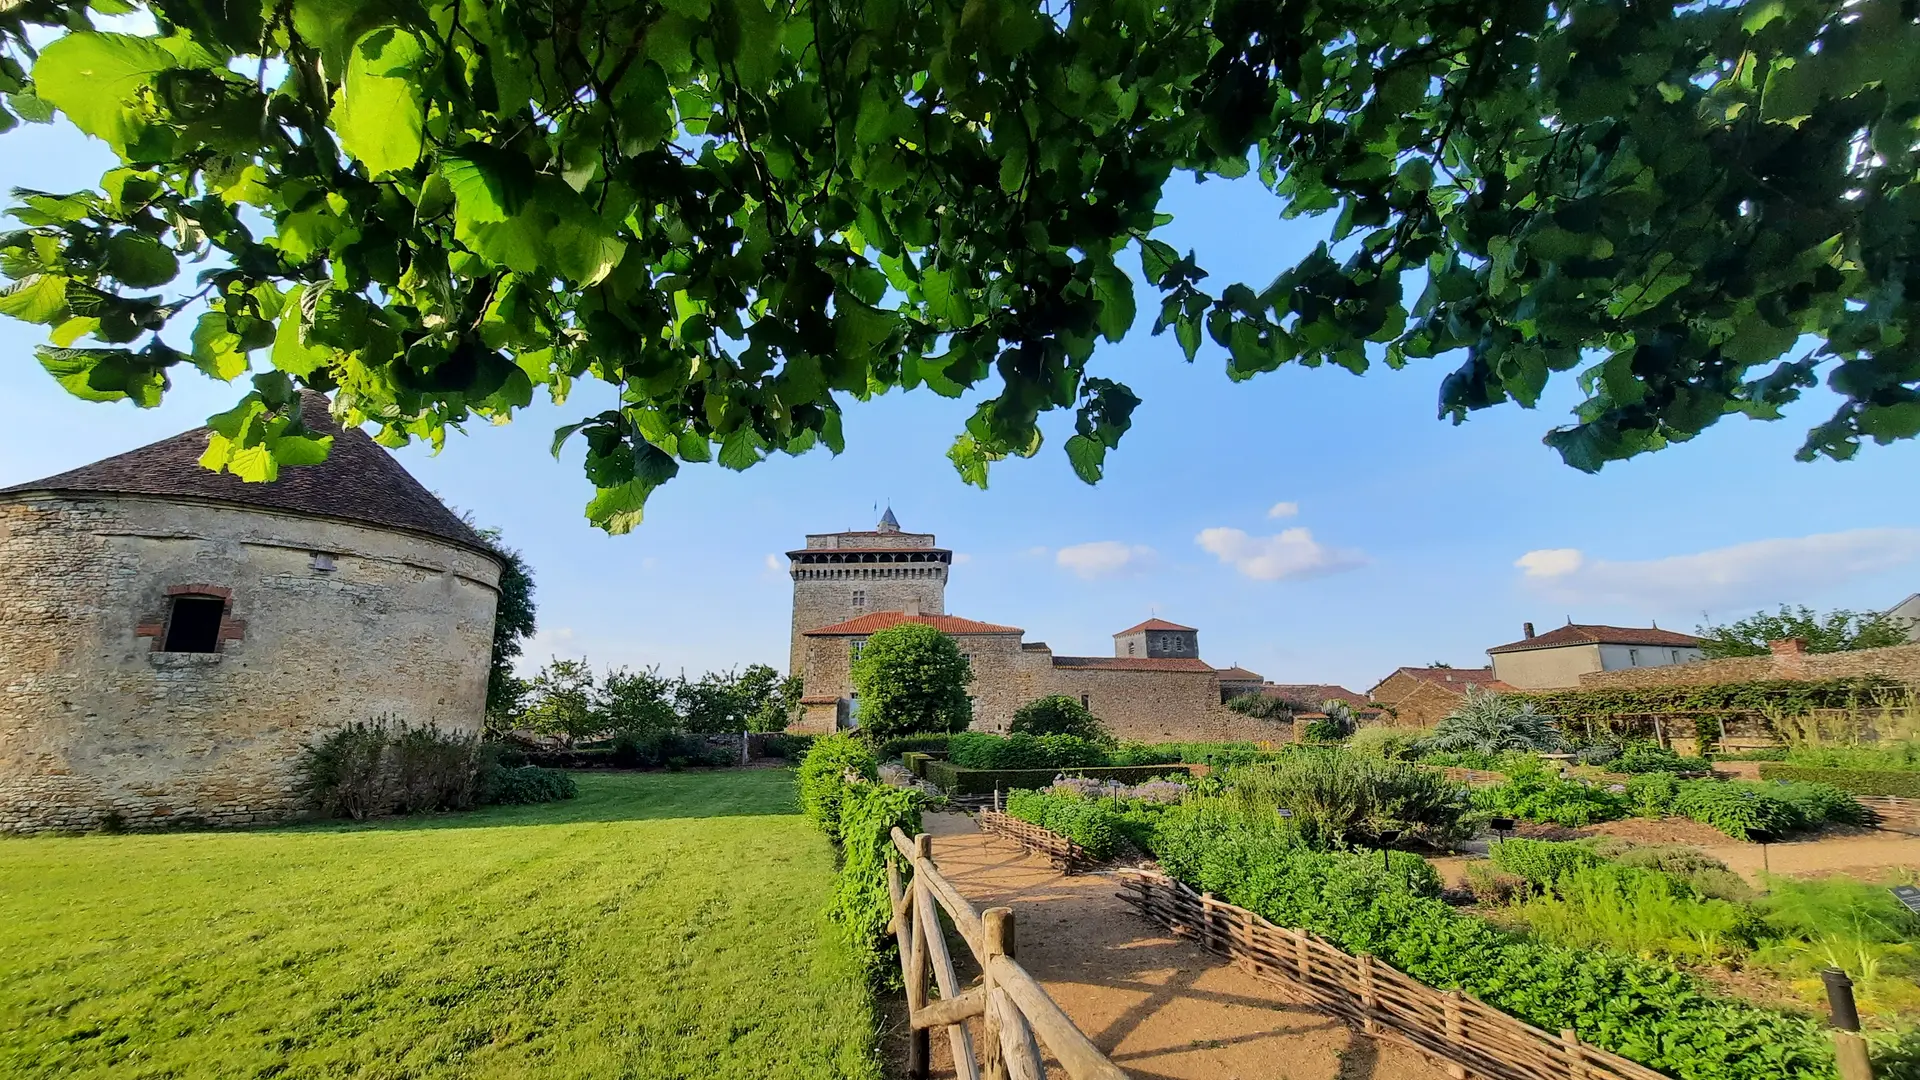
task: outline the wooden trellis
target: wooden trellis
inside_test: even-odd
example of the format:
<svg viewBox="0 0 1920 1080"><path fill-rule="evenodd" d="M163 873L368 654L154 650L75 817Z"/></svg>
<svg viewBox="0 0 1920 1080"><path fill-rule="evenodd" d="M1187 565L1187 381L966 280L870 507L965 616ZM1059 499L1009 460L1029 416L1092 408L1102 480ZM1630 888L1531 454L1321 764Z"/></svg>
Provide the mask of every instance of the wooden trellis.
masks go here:
<svg viewBox="0 0 1920 1080"><path fill-rule="evenodd" d="M1128 1080L1077 1027L1017 960L1014 911L1000 906L979 914L939 872L931 856L931 836L910 837L896 827L887 861L892 913L890 927L899 946L912 1031L908 1057L908 1075L919 1079L929 1075L931 1034L935 1028L945 1028L957 1076L963 1080L1046 1080L1042 1044L1074 1080ZM939 914L944 911L983 972L980 985L962 991ZM982 1019L982 1045L977 1048L966 1022L976 1017ZM939 997L928 998L929 976ZM913 872L903 881L902 863Z"/></svg>

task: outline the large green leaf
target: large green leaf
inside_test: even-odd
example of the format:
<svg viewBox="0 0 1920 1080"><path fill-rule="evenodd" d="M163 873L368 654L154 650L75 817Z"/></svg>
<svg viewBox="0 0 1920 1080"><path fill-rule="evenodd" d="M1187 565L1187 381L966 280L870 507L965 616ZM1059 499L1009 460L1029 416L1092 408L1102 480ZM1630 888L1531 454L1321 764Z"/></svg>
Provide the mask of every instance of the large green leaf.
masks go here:
<svg viewBox="0 0 1920 1080"><path fill-rule="evenodd" d="M176 254L154 236L134 230L123 230L110 237L106 247L106 270L123 284L140 288L158 287L172 281L178 274L179 266Z"/></svg>
<svg viewBox="0 0 1920 1080"><path fill-rule="evenodd" d="M365 32L352 48L344 81L338 95L333 121L342 148L364 164L372 175L411 168L420 158L423 146L423 90L419 78L431 61L426 43L419 35L392 25Z"/></svg>
<svg viewBox="0 0 1920 1080"><path fill-rule="evenodd" d="M68 278L56 274L34 273L8 284L0 293L0 313L34 323L51 324L65 321L68 312L67 295Z"/></svg>
<svg viewBox="0 0 1920 1080"><path fill-rule="evenodd" d="M148 123L129 103L138 91L151 85L156 74L180 66L176 57L151 39L127 34L77 31L52 42L41 53L32 70L37 96L61 110L83 131L100 138L122 153L139 138Z"/></svg>

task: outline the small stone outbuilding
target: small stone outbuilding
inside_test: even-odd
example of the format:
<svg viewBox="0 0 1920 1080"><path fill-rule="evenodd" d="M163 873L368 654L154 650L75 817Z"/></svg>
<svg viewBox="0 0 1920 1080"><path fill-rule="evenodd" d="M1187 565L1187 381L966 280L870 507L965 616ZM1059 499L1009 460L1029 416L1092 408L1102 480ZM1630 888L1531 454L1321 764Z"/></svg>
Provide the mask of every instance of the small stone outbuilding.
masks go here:
<svg viewBox="0 0 1920 1080"><path fill-rule="evenodd" d="M304 747L343 724L374 719L476 734L482 726L501 564L486 543L362 432L334 423L322 394L304 397L306 425L334 438L324 464L284 468L275 482L250 484L199 466L210 432L203 428L46 479L0 489L0 831L252 823L279 819L298 809L295 766Z"/></svg>

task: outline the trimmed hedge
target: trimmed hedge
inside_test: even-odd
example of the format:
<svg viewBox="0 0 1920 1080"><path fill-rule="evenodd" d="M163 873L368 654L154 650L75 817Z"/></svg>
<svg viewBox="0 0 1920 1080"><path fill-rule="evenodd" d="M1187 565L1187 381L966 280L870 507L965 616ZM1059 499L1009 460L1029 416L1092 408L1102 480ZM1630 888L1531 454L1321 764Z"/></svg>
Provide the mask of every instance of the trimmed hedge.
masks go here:
<svg viewBox="0 0 1920 1080"><path fill-rule="evenodd" d="M1057 775L1063 774L1133 784L1169 775L1192 772L1188 767L1163 765L1096 767L1058 769L965 769L948 762L929 759L924 762L924 771L917 774L953 795L991 794L994 790L1037 789L1048 786Z"/></svg>
<svg viewBox="0 0 1920 1080"><path fill-rule="evenodd" d="M1797 781L1826 784L1857 795L1881 795L1920 799L1920 770L1870 770L1799 765L1783 762L1763 762L1758 769L1763 780Z"/></svg>

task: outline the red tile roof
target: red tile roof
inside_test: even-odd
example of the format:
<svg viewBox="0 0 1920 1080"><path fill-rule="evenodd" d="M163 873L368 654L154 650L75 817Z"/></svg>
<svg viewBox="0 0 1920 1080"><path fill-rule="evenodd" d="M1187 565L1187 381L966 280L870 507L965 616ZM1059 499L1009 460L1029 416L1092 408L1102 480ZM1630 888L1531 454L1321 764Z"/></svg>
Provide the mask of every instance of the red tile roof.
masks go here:
<svg viewBox="0 0 1920 1080"><path fill-rule="evenodd" d="M1655 628L1627 628L1599 625L1569 624L1529 638L1488 649L1488 654L1495 654L1561 647L1600 644L1682 647L1697 647L1702 640L1691 635Z"/></svg>
<svg viewBox="0 0 1920 1080"><path fill-rule="evenodd" d="M905 622L911 622L927 624L944 633L952 635L987 634L1022 634L1020 628L987 623L948 615L907 615L902 611L872 613L839 623L803 632L803 636L861 636Z"/></svg>
<svg viewBox="0 0 1920 1080"><path fill-rule="evenodd" d="M1493 689L1511 689L1494 677L1491 667L1471 668L1401 667L1394 674L1405 674L1420 681L1462 690L1467 686L1477 686Z"/></svg>
<svg viewBox="0 0 1920 1080"><path fill-rule="evenodd" d="M1263 694L1317 709L1327 700L1337 700L1357 708L1368 706L1371 702L1367 697L1334 684L1268 684L1262 687Z"/></svg>
<svg viewBox="0 0 1920 1080"><path fill-rule="evenodd" d="M1180 625L1156 618L1152 618L1148 620L1112 635L1118 637L1144 631L1174 631L1197 632L1195 628Z"/></svg>
<svg viewBox="0 0 1920 1080"><path fill-rule="evenodd" d="M1263 676L1237 665L1226 668L1216 669L1222 681L1235 682L1263 682Z"/></svg>
<svg viewBox="0 0 1920 1080"><path fill-rule="evenodd" d="M1088 657L1054 656L1053 667L1060 668L1093 669L1128 671L1168 671L1213 673L1214 669L1203 661L1196 658L1089 657Z"/></svg>
<svg viewBox="0 0 1920 1080"><path fill-rule="evenodd" d="M358 428L343 429L331 414L327 397L307 390L301 396L304 426L333 440L328 457L319 464L284 467L273 482L248 483L230 473L216 473L198 464L208 445L211 429L202 427L50 477L1 489L0 495L34 492L93 492L208 501L407 530L491 553L489 545L405 470L395 458Z"/></svg>

